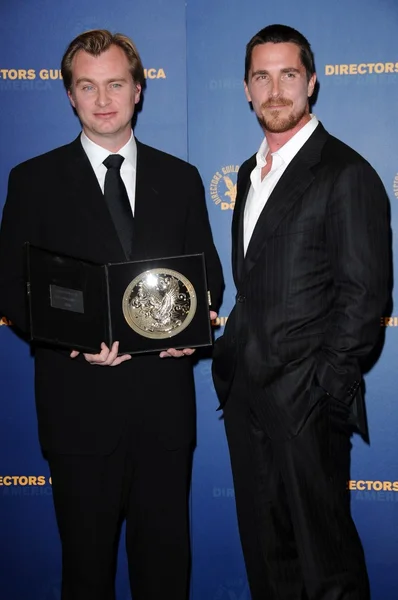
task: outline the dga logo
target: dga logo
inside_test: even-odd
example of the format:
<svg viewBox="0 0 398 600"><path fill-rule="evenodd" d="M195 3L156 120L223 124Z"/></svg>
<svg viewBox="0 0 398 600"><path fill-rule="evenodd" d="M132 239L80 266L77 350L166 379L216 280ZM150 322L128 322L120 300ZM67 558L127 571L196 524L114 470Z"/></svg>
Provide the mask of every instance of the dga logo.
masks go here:
<svg viewBox="0 0 398 600"><path fill-rule="evenodd" d="M220 206L222 210L234 209L237 191L237 186L236 182L239 165L229 165L223 167L213 175L213 177L210 183L210 192L211 198L216 205Z"/></svg>
<svg viewBox="0 0 398 600"><path fill-rule="evenodd" d="M398 172L395 176L393 185L393 189L395 197L398 198Z"/></svg>
<svg viewBox="0 0 398 600"><path fill-rule="evenodd" d="M241 578L228 580L223 584L220 585L214 597L214 600L250 600L250 596L247 581L243 577Z"/></svg>
<svg viewBox="0 0 398 600"><path fill-rule="evenodd" d="M5 317L1 317L0 320L0 326L6 326L11 325L11 321L10 321Z"/></svg>

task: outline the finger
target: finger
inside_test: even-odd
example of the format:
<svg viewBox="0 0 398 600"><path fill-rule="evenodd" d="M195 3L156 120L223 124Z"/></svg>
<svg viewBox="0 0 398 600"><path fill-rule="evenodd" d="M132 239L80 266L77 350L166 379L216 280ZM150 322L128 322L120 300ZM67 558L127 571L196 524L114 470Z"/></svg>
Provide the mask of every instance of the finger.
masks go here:
<svg viewBox="0 0 398 600"><path fill-rule="evenodd" d="M210 320L212 321L216 319L218 315L217 312L210 310Z"/></svg>
<svg viewBox="0 0 398 600"><path fill-rule="evenodd" d="M106 354L105 353L104 356L105 360L103 360L99 363L96 363L102 366L113 366L114 361L118 358L118 354L119 342L114 342L110 350L105 344Z"/></svg>
<svg viewBox="0 0 398 600"><path fill-rule="evenodd" d="M195 351L195 349L189 348L185 348L187 349L183 349L182 351L185 356L191 356Z"/></svg>
<svg viewBox="0 0 398 600"><path fill-rule="evenodd" d="M101 365L105 363L106 362L109 355L110 351L106 344L102 342L101 345L101 352L97 354L93 354L85 353L84 354L85 359L91 364L96 364Z"/></svg>
<svg viewBox="0 0 398 600"><path fill-rule="evenodd" d="M160 357L163 358L169 357L176 358L183 356L183 352L175 349L169 349L166 351L164 351L160 353Z"/></svg>
<svg viewBox="0 0 398 600"><path fill-rule="evenodd" d="M104 364L107 366L112 365L114 361L118 358L119 342L115 341L112 345L107 358Z"/></svg>
<svg viewBox="0 0 398 600"><path fill-rule="evenodd" d="M174 348L171 348L166 351L174 358L179 358L183 356L184 356L184 354L182 350L178 350Z"/></svg>
<svg viewBox="0 0 398 600"><path fill-rule="evenodd" d="M195 349L188 349L178 350L174 348L171 348L166 351L162 351L159 356L162 358L172 357L173 358L180 358L184 356L188 356L192 355L195 351Z"/></svg>
<svg viewBox="0 0 398 600"><path fill-rule="evenodd" d="M183 352L179 350L175 349L168 349L168 351L172 357L177 358L183 356Z"/></svg>
<svg viewBox="0 0 398 600"><path fill-rule="evenodd" d="M72 352L71 350L70 357L72 358L76 358L80 353L79 351L73 350Z"/></svg>
<svg viewBox="0 0 398 600"><path fill-rule="evenodd" d="M131 355L127 354L125 354L117 357L110 366L112 366L113 367L118 365L131 359L132 358Z"/></svg>

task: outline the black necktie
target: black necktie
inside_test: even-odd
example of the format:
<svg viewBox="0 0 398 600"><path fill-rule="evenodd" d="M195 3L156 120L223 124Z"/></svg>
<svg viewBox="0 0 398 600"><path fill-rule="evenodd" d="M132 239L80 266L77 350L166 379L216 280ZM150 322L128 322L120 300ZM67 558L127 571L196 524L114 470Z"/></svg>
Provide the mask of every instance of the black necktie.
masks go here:
<svg viewBox="0 0 398 600"><path fill-rule="evenodd" d="M107 170L104 185L104 196L114 224L123 248L127 259L131 259L133 238L134 218L126 189L120 174L120 169L124 159L123 155L113 154L107 157L103 162Z"/></svg>

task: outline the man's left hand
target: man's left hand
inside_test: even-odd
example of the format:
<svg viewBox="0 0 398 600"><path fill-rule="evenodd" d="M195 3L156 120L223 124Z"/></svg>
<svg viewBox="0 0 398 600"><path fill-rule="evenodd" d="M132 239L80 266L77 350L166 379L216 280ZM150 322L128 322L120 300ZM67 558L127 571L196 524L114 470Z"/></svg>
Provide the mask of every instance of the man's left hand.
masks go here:
<svg viewBox="0 0 398 600"><path fill-rule="evenodd" d="M170 349L161 352L159 356L162 358L171 357L176 358L180 358L184 356L191 356L195 351L196 350L191 348L187 348L180 350L178 350L174 348L170 348ZM210 320L212 321L216 319L218 314L214 311L210 311Z"/></svg>

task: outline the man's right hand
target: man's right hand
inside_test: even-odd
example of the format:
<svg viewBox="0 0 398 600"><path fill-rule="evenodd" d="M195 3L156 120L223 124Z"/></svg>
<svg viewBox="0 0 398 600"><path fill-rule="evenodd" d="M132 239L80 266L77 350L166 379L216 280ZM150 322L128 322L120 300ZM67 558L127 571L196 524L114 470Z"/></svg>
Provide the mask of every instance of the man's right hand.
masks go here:
<svg viewBox="0 0 398 600"><path fill-rule="evenodd" d="M101 352L97 354L93 354L83 353L83 355L88 363L95 365L102 366L110 366L114 367L126 361L131 359L131 355L127 354L122 355L118 356L119 341L115 341L110 350L104 342L101 343ZM76 358L80 353L79 351L73 350L70 355L71 358Z"/></svg>

